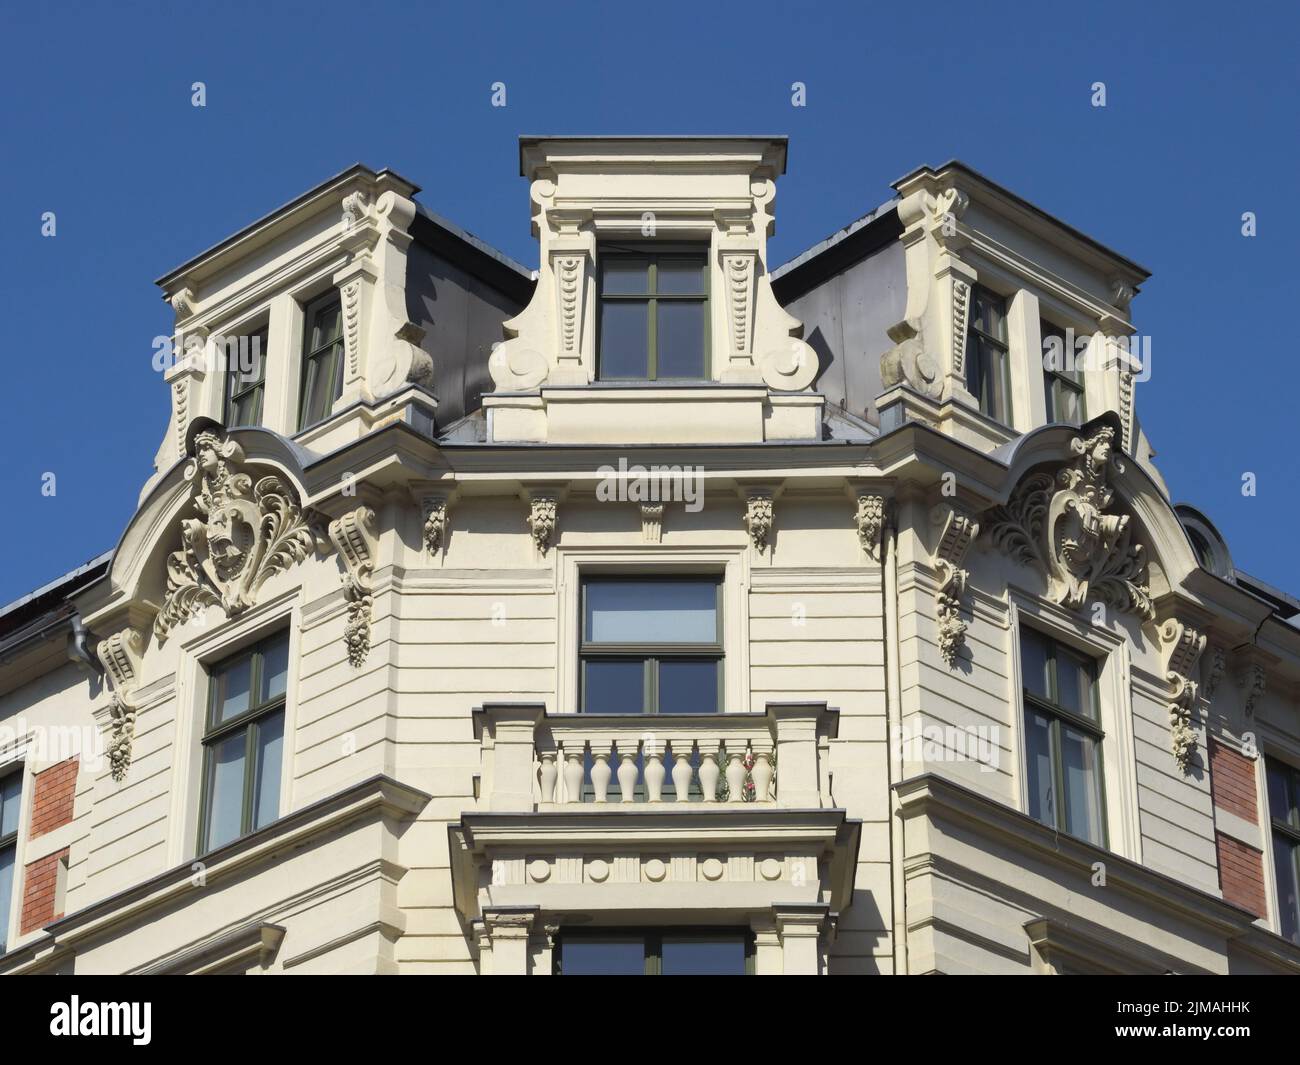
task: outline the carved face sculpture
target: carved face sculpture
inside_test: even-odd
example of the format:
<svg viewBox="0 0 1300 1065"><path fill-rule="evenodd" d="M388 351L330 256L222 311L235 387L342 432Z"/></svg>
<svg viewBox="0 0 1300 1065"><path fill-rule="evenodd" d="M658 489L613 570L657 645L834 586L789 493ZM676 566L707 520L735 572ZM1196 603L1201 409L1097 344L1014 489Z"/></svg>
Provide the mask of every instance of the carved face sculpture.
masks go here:
<svg viewBox="0 0 1300 1065"><path fill-rule="evenodd" d="M214 572L221 582L228 582L238 577L250 558L255 538L255 530L246 519L238 505L231 505L217 510L211 515L207 528L207 541L210 552L209 556Z"/></svg>

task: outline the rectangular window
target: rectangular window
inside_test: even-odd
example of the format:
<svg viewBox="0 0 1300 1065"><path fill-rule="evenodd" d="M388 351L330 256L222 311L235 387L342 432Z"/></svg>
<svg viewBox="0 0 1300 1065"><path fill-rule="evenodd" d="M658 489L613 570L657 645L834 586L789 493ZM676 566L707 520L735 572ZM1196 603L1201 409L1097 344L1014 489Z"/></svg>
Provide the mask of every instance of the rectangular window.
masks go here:
<svg viewBox="0 0 1300 1065"><path fill-rule="evenodd" d="M0 954L5 953L7 934L11 912L17 855L17 840L23 775L20 768L0 777Z"/></svg>
<svg viewBox="0 0 1300 1065"><path fill-rule="evenodd" d="M979 286L973 289L965 355L966 387L978 401L982 412L1000 422L1010 425L1010 364L1006 317L1006 300Z"/></svg>
<svg viewBox="0 0 1300 1065"><path fill-rule="evenodd" d="M1080 424L1086 421L1084 371L1075 364L1080 355L1067 347L1067 339L1065 331L1043 320L1041 325L1046 413L1047 422L1072 422Z"/></svg>
<svg viewBox="0 0 1300 1065"><path fill-rule="evenodd" d="M342 336L340 296L337 291L332 291L307 305L304 314L305 324L299 429L305 429L322 421L331 414L334 402L342 395L344 360L344 341Z"/></svg>
<svg viewBox="0 0 1300 1065"><path fill-rule="evenodd" d="M587 579L582 586L582 626L580 650L580 709L588 713L718 713L721 707L723 649L721 632L720 581L715 578L601 578Z"/></svg>
<svg viewBox="0 0 1300 1065"><path fill-rule="evenodd" d="M285 693L287 684L289 638L287 632L275 636L213 667L210 673L210 695L204 735L203 782L199 852L203 854L264 826L278 817L283 754Z"/></svg>
<svg viewBox="0 0 1300 1065"><path fill-rule="evenodd" d="M704 247L606 244L600 245L599 378L605 380L698 380L708 378L708 344L707 251Z"/></svg>
<svg viewBox="0 0 1300 1065"><path fill-rule="evenodd" d="M263 411L265 380L265 357L268 338L268 327L263 328L237 338L238 346L227 350L228 364L226 374L227 382L224 421L227 428L261 425Z"/></svg>
<svg viewBox="0 0 1300 1065"><path fill-rule="evenodd" d="M1032 629L1021 629L1028 814L1049 826L1101 846L1106 846L1105 816L1102 777L1102 744L1105 736L1101 728L1096 662Z"/></svg>
<svg viewBox="0 0 1300 1065"><path fill-rule="evenodd" d="M1300 769L1268 757L1266 761L1267 786L1280 934L1293 942L1300 943Z"/></svg>
<svg viewBox="0 0 1300 1065"><path fill-rule="evenodd" d="M615 975L748 975L753 971L752 935L746 930L666 930L585 930L563 933L557 938L553 967L556 975L610 976Z"/></svg>

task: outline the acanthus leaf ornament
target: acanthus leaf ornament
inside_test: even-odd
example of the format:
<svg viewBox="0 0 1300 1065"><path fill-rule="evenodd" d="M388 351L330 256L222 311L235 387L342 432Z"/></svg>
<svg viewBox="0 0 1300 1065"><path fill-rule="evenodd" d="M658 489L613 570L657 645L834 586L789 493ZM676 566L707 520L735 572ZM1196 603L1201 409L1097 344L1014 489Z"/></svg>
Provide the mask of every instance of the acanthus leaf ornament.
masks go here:
<svg viewBox="0 0 1300 1065"><path fill-rule="evenodd" d="M448 515L448 499L444 496L431 495L423 497L422 506L424 519L423 528L423 537L428 553L436 559L446 538Z"/></svg>
<svg viewBox="0 0 1300 1065"><path fill-rule="evenodd" d="M953 668L965 643L965 636L968 626L960 618L961 598L965 591L969 574L963 565L968 550L979 531L979 523L951 506L935 510L932 521L942 526L933 561L937 576L936 605L940 654L949 668Z"/></svg>
<svg viewBox="0 0 1300 1065"><path fill-rule="evenodd" d="M170 554L166 562L167 580L162 606L154 622L154 634L163 642L171 629L207 606L219 606L232 618L255 604L259 588L271 577L304 560L315 548L315 538L291 490L274 474L255 481L243 470L244 452L238 443L212 430L203 430L194 437L194 454L185 475L194 482L193 509L198 516L181 520L181 549Z"/></svg>
<svg viewBox="0 0 1300 1065"><path fill-rule="evenodd" d="M1142 546L1134 543L1130 516L1104 513L1114 495L1107 483L1109 472L1123 472L1124 466L1115 454L1115 428L1104 424L1086 439L1074 437L1070 448L1079 457L1052 474L1032 473L1022 480L1006 505L991 509L988 534L995 546L1019 562L1033 564L1047 574L1049 599L1070 609L1081 609L1091 596L1118 610L1134 613L1146 621L1154 620L1154 607L1147 582L1147 566Z"/></svg>
<svg viewBox="0 0 1300 1065"><path fill-rule="evenodd" d="M350 664L358 668L363 665L371 646L372 596L373 589L372 580L377 543L374 510L363 505L331 522L328 527L329 538L338 551L343 564L342 578L348 609L344 638Z"/></svg>
<svg viewBox="0 0 1300 1065"><path fill-rule="evenodd" d="M112 779L119 783L124 780L131 761L137 712L134 691L139 681L139 668L143 645L143 635L136 629L126 628L98 644L96 653L112 682L111 700L109 707L109 725L110 733L107 749Z"/></svg>
<svg viewBox="0 0 1300 1065"><path fill-rule="evenodd" d="M539 494L530 497L530 510L527 520L534 543L541 554L545 555L553 540L557 524L557 501L554 496Z"/></svg>
<svg viewBox="0 0 1300 1065"><path fill-rule="evenodd" d="M1176 764L1185 774L1190 770L1197 743L1194 716L1199 683L1192 679L1194 669L1207 643L1206 636L1172 617L1165 621L1158 630L1165 660L1165 680L1172 690L1167 708L1169 716L1172 748Z"/></svg>

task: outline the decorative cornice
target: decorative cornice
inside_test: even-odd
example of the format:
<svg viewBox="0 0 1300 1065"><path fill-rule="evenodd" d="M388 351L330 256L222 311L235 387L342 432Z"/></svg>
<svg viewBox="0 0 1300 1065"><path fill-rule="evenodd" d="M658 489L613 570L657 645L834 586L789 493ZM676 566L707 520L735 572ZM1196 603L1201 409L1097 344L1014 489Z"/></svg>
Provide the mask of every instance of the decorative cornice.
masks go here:
<svg viewBox="0 0 1300 1065"><path fill-rule="evenodd" d="M941 527L938 543L934 552L933 563L939 581L936 596L939 650L946 664L951 668L955 666L960 650L964 645L967 626L960 618L961 598L965 591L968 573L962 566L970 545L979 532L979 524L970 517L949 506L943 506L932 512L932 521Z"/></svg>
<svg viewBox="0 0 1300 1065"><path fill-rule="evenodd" d="M112 693L109 711L110 736L107 749L112 779L118 782L124 780L130 764L137 709L134 697L134 690L138 684L140 659L143 649L143 635L135 628L126 628L99 643L96 653L112 683Z"/></svg>
<svg viewBox="0 0 1300 1065"><path fill-rule="evenodd" d="M770 492L752 492L747 496L744 523L754 549L761 551L768 545L773 524L774 511L773 496Z"/></svg>
<svg viewBox="0 0 1300 1065"><path fill-rule="evenodd" d="M557 527L558 513L558 504L555 496L548 494L532 494L529 500L530 508L527 520L533 541L540 553L544 556L552 544Z"/></svg>
<svg viewBox="0 0 1300 1065"><path fill-rule="evenodd" d="M875 561L880 562L881 537L884 525L885 498L881 495L866 493L859 493L856 499L856 507L855 520L858 538L864 552Z"/></svg>
<svg viewBox="0 0 1300 1065"><path fill-rule="evenodd" d="M1103 513L1114 495L1106 480L1110 472L1123 472L1124 466L1114 453L1115 428L1104 424L1085 439L1076 436L1069 445L1078 458L1059 468L1055 475L1045 472L1031 473L1022 480L1006 505L992 508L988 515L988 534L995 545L1014 560L1035 566L1048 577L1050 600L1071 609L1082 609L1090 595L1116 609L1131 612L1148 621L1155 619L1147 578L1146 560L1141 545L1134 544L1130 516Z"/></svg>
<svg viewBox="0 0 1300 1065"><path fill-rule="evenodd" d="M350 664L358 668L364 663L371 645L372 595L372 577L377 545L374 510L366 506L361 506L329 524L328 535L338 551L344 567L342 576L345 596L348 602L348 616L344 636Z"/></svg>
<svg viewBox="0 0 1300 1065"><path fill-rule="evenodd" d="M1186 773L1190 770L1196 747L1196 733L1193 721L1198 685L1191 677L1208 639L1204 635L1175 618L1170 618L1161 624L1158 631L1165 664L1165 678L1171 689L1171 698L1167 706L1170 724L1172 749L1176 763L1181 771Z"/></svg>
<svg viewBox="0 0 1300 1065"><path fill-rule="evenodd" d="M272 576L301 561L314 551L315 538L299 507L295 494L276 475L265 476L254 482L244 468L244 453L239 444L218 432L204 429L195 436L193 457L184 474L193 484L192 508L199 516L181 520L181 549L168 555L167 580L162 606L154 622L154 633L162 643L172 628L206 606L220 606L230 619L256 603L258 589Z"/></svg>

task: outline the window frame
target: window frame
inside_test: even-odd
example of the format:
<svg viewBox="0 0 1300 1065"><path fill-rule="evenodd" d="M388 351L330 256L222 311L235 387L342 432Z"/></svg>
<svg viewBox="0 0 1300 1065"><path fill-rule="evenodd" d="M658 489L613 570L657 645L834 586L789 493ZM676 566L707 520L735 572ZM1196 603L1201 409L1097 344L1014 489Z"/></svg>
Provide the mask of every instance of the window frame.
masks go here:
<svg viewBox="0 0 1300 1065"><path fill-rule="evenodd" d="M708 381L712 379L710 244L706 242L657 243L653 242L624 242L611 239L599 242L597 249L596 380L605 382L676 381ZM657 313L659 301L701 304L702 308L702 364L700 377L660 377L657 370L659 361ZM606 300L616 302L643 303L647 306L646 376L610 377L603 373L603 311ZM661 293L657 291L657 270L660 260L693 259L698 255L702 279L701 294ZM607 263L618 260L647 260L647 291L643 294L605 293L605 275Z"/></svg>
<svg viewBox="0 0 1300 1065"><path fill-rule="evenodd" d="M18 818L13 832L0 835L0 851L12 849L13 861L11 868L10 898L8 909L0 914L0 956L8 950L10 929L15 908L15 902L21 902L22 883L20 878L19 843L21 834L25 780L24 762L18 761L0 767L0 786L12 779L16 779L18 798Z"/></svg>
<svg viewBox="0 0 1300 1065"><path fill-rule="evenodd" d="M1046 826L1056 831L1109 850L1110 825L1107 801L1105 749L1106 733L1103 718L1101 695L1103 664L1096 656L1081 650L1039 627L1021 621L1016 630L1021 669L1020 683L1021 695L1022 764L1025 777L1025 813L1041 824L1047 824L1030 811L1028 799L1028 769L1029 757L1027 716L1032 709L1050 720L1050 751L1054 792L1057 796L1055 824ZM1097 787L1097 804L1100 839L1091 840L1074 832L1063 822L1066 815L1063 749L1061 735L1062 723L1082 732L1094 741L1097 755L1093 776ZM1094 717L1090 719L1053 700L1052 696L1059 698L1056 658L1060 651L1091 667L1089 691ZM1024 635L1029 631L1046 646L1049 679L1049 698L1030 691L1024 666Z"/></svg>
<svg viewBox="0 0 1300 1065"><path fill-rule="evenodd" d="M299 363L298 433L304 432L328 420L334 414L333 405L342 396L343 368L346 354L342 313L342 293L336 288L330 288L317 296L306 301L302 310L302 351ZM332 394L327 405L328 409L317 419L308 422L309 385L312 379L310 372L314 361L319 359L327 364L330 379L336 383L331 386ZM310 348L315 318L319 310L336 303L339 308L339 333L336 338L314 349Z"/></svg>
<svg viewBox="0 0 1300 1065"><path fill-rule="evenodd" d="M208 691L200 736L201 757L199 812L196 855L202 856L245 837L255 830L252 825L256 807L257 745L260 724L277 713L281 715L282 746L280 774L276 797L277 814L271 823L283 816L281 805L284 777L284 762L288 749L288 694L292 679L292 634L289 628L274 631L211 664L206 670ZM245 731L245 741L240 830L237 835L214 848L209 843L211 827L209 822L215 767L212 753L216 746L241 730ZM220 689L217 673L232 667L244 658L250 658L249 681L249 707L227 720L214 724ZM285 691L261 704L254 702L255 695L260 689L266 648L283 641L286 648Z"/></svg>
<svg viewBox="0 0 1300 1065"><path fill-rule="evenodd" d="M972 286L970 299L971 307L967 323L967 335L965 339L964 364L965 386L976 401L979 411L1000 424L1009 427L1013 425L1011 348L1009 320L1012 297L1003 295L986 286L977 284ZM977 316L974 312L975 305L982 300L998 304L1003 333L1003 337L994 337L977 324ZM984 352L987 345L1000 353L1000 372L994 376L985 364ZM990 391L990 404L985 403L985 387L996 375L1001 396ZM996 409L1000 397L1002 410Z"/></svg>
<svg viewBox="0 0 1300 1065"><path fill-rule="evenodd" d="M1300 943L1300 767L1266 750L1264 757L1263 788L1268 814L1268 846L1270 862L1271 895L1276 916L1276 933L1289 941ZM1290 844L1293 882L1297 885L1296 911L1291 915L1298 934L1292 939L1283 932L1283 901L1277 871L1279 861L1276 839L1280 834ZM1280 771L1289 788L1291 807L1284 817L1279 817L1273 806L1269 775L1275 768Z"/></svg>
<svg viewBox="0 0 1300 1065"><path fill-rule="evenodd" d="M260 374L256 381L239 388L235 387L241 375L240 369L227 366L225 384L223 392L223 424L228 428L262 426L265 415L265 395L270 337L269 322L265 322L251 329L244 327L237 337L241 339L246 338L261 337L260 352ZM256 394L252 421L235 423L233 416L239 402L250 394Z"/></svg>
<svg viewBox="0 0 1300 1065"><path fill-rule="evenodd" d="M1063 366L1059 369L1050 369L1046 362L1046 337L1059 336L1062 341L1062 359L1079 358L1078 350L1071 352L1065 348L1066 330L1047 319L1040 318L1040 362L1043 370L1045 419L1048 424L1065 424L1056 409L1056 388L1060 387L1077 395L1079 415L1078 421L1081 425L1088 420L1087 409L1086 383L1082 370L1076 368L1072 373Z"/></svg>
<svg viewBox="0 0 1300 1065"><path fill-rule="evenodd" d="M698 659L716 662L716 703L719 713L725 713L725 700L724 575L715 573L668 573L651 575L642 572L587 574L581 577L578 601L578 635L577 704L579 713L586 713L586 667L589 659L622 660L639 659L643 663L641 716L657 716L661 714L659 702L659 666L662 660ZM586 639L587 591L592 584L625 583L630 582L649 584L697 584L710 583L714 586L715 641L711 643L588 643Z"/></svg>
<svg viewBox="0 0 1300 1065"><path fill-rule="evenodd" d="M633 927L562 928L557 935L552 953L552 975L563 975L563 944L566 939L595 941L640 938L643 944L643 976L662 975L662 946L664 938L691 938L704 939L722 936L742 936L745 944L745 971L742 975L755 976L756 938L752 929L736 926L687 926Z"/></svg>

